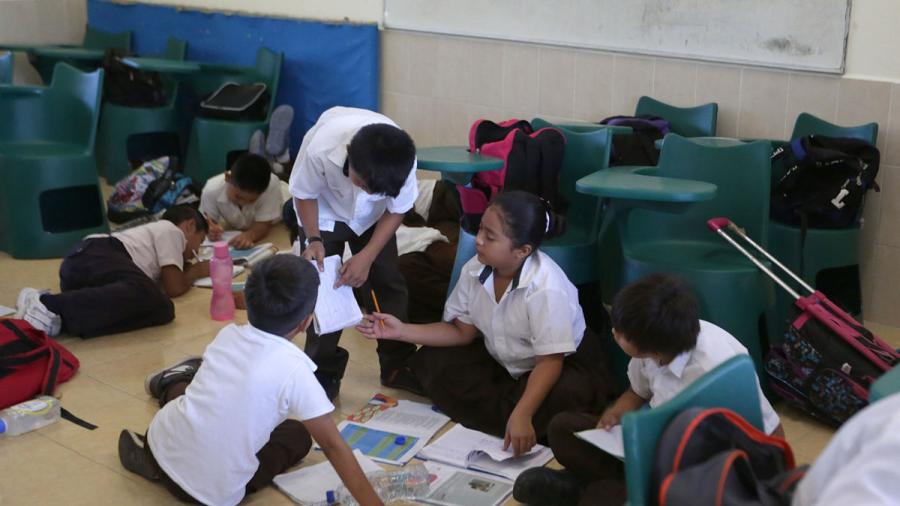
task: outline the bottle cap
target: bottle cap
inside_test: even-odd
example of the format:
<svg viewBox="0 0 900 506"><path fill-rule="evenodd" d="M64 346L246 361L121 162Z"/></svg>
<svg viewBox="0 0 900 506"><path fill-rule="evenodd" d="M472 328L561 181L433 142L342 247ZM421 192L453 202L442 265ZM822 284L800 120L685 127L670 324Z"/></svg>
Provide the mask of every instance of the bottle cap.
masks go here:
<svg viewBox="0 0 900 506"><path fill-rule="evenodd" d="M406 442L406 437L402 436L397 436L395 439L395 444L398 445L404 445Z"/></svg>
<svg viewBox="0 0 900 506"><path fill-rule="evenodd" d="M223 241L219 241L214 243L214 254L215 258L226 259L230 258L229 247L227 243Z"/></svg>
<svg viewBox="0 0 900 506"><path fill-rule="evenodd" d="M0 434L5 433L6 431L6 424L4 420L2 419L0 419Z"/></svg>
<svg viewBox="0 0 900 506"><path fill-rule="evenodd" d="M326 493L326 503L330 505L335 503L336 501L335 494L334 490L327 490Z"/></svg>

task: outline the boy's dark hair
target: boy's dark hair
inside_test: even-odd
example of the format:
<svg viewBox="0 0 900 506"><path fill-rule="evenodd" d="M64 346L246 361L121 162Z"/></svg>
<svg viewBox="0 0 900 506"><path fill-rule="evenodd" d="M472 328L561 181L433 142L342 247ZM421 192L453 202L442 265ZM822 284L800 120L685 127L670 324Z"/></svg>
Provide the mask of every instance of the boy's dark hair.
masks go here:
<svg viewBox="0 0 900 506"><path fill-rule="evenodd" d="M319 278L317 271L309 261L293 255L284 254L274 256L259 263L254 267L245 285L245 299L250 324L262 331L281 336L285 336L298 326L303 320L313 312L316 303Z"/></svg>
<svg viewBox="0 0 900 506"><path fill-rule="evenodd" d="M674 357L695 347L700 328L698 303L691 289L685 281L678 277L666 274L651 274L624 287L614 298L611 315L613 327L642 353L659 353L666 357Z"/></svg>
<svg viewBox="0 0 900 506"><path fill-rule="evenodd" d="M535 195L521 190L500 192L491 202L490 206L498 210L503 220L503 231L511 240L515 248L519 248L527 244L532 246L533 250L537 249L543 240L562 235L565 228L565 221L563 216L555 213L548 203Z"/></svg>
<svg viewBox="0 0 900 506"><path fill-rule="evenodd" d="M251 153L244 153L238 157L230 167L230 183L234 185L241 190L258 194L263 193L269 186L272 172L270 164L264 157Z"/></svg>
<svg viewBox="0 0 900 506"><path fill-rule="evenodd" d="M397 197L411 171L415 158L416 149L413 140L406 132L394 126L386 124L373 124L362 127L353 137L347 149L348 158L354 172L364 181L371 193Z"/></svg>
<svg viewBox="0 0 900 506"><path fill-rule="evenodd" d="M193 220L197 230L205 233L208 232L208 223L200 211L189 205L183 204L170 207L162 215L161 219L169 221L177 226L186 221Z"/></svg>

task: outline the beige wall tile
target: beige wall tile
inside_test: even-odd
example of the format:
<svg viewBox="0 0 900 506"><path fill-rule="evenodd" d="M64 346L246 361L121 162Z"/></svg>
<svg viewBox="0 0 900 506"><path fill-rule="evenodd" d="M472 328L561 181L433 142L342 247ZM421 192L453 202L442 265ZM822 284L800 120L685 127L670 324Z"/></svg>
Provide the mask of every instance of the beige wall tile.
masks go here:
<svg viewBox="0 0 900 506"><path fill-rule="evenodd" d="M885 138L885 149L882 153L882 163L894 165L900 165L900 84L892 84L890 111L888 125L885 127L881 127L879 136Z"/></svg>
<svg viewBox="0 0 900 506"><path fill-rule="evenodd" d="M466 102L499 107L503 99L503 44L494 41L472 40L466 45L467 57L467 70L465 68Z"/></svg>
<svg viewBox="0 0 900 506"><path fill-rule="evenodd" d="M436 89L438 63L438 38L434 36L417 34L412 34L408 39L409 62L408 68L409 76L409 84L408 89L411 94L430 97L435 95Z"/></svg>
<svg viewBox="0 0 900 506"><path fill-rule="evenodd" d="M835 122L838 89L840 82L839 78L807 74L794 73L790 75L788 100L787 104L786 129L783 138L790 138L795 120L800 113L806 112L830 122Z"/></svg>
<svg viewBox="0 0 900 506"><path fill-rule="evenodd" d="M849 126L873 122L878 122L880 131L887 129L889 113L889 103L891 92L891 83L866 81L851 79L840 79L836 123ZM885 143L885 135L880 132L877 144L883 152Z"/></svg>
<svg viewBox="0 0 900 506"><path fill-rule="evenodd" d="M700 64L698 68L696 90L696 105L714 102L718 104L717 135L731 137L737 137L737 124L740 101L741 68L722 65Z"/></svg>
<svg viewBox="0 0 900 506"><path fill-rule="evenodd" d="M880 213L879 212L878 232L876 242L881 245L900 247L900 167L887 165L882 165L879 169L878 180L882 192L876 197L879 201ZM900 263L894 268L900 272Z"/></svg>
<svg viewBox="0 0 900 506"><path fill-rule="evenodd" d="M633 115L639 97L643 95L650 95L652 91L654 61L648 58L615 55L614 60L612 95L612 115Z"/></svg>
<svg viewBox="0 0 900 506"><path fill-rule="evenodd" d="M388 92L382 92L381 99L381 113L391 118L396 122L401 115L401 94Z"/></svg>
<svg viewBox="0 0 900 506"><path fill-rule="evenodd" d="M471 79L471 70L469 66L469 56L467 52L470 48L467 40L456 37L438 37L437 61L441 64L438 65L436 88L436 97L463 102L467 99L468 83Z"/></svg>
<svg viewBox="0 0 900 506"><path fill-rule="evenodd" d="M697 63L657 58L655 64L652 92L652 97L665 103L680 107L686 107L695 105L695 96L698 68Z"/></svg>
<svg viewBox="0 0 900 506"><path fill-rule="evenodd" d="M568 117L572 117L574 108L575 70L575 51L570 49L558 49L545 47L540 49L540 76L539 105L538 109L541 114Z"/></svg>
<svg viewBox="0 0 900 506"><path fill-rule="evenodd" d="M404 93L409 91L409 43L410 36L404 32L388 30L381 32L381 88L383 92Z"/></svg>
<svg viewBox="0 0 900 506"><path fill-rule="evenodd" d="M536 45L516 44L503 44L503 98L502 103L504 108L518 110L537 111L539 106L540 74L540 49Z"/></svg>
<svg viewBox="0 0 900 506"><path fill-rule="evenodd" d="M897 309L898 286L900 286L900 248L890 246L876 245L873 263L873 270L876 274L872 282L871 296L868 300L864 300L866 319L893 326L900 326L900 313Z"/></svg>
<svg viewBox="0 0 900 506"><path fill-rule="evenodd" d="M747 138L771 138L778 139L783 137L785 126L785 108L789 74L775 71L744 69L742 76L737 136Z"/></svg>
<svg viewBox="0 0 900 506"><path fill-rule="evenodd" d="M382 109L386 115L395 121L398 125L409 133L418 147L434 146L437 142L435 104L435 99L431 98L405 94L399 94L385 93L383 97Z"/></svg>
<svg viewBox="0 0 900 506"><path fill-rule="evenodd" d="M594 52L578 51L575 57L575 78L574 109L573 114L575 118L587 121L596 122L612 115L612 89L614 58L612 55Z"/></svg>
<svg viewBox="0 0 900 506"><path fill-rule="evenodd" d="M468 131L471 124L467 122L466 104L458 102L443 100L437 100L435 104L436 131L437 145L467 145L468 141Z"/></svg>

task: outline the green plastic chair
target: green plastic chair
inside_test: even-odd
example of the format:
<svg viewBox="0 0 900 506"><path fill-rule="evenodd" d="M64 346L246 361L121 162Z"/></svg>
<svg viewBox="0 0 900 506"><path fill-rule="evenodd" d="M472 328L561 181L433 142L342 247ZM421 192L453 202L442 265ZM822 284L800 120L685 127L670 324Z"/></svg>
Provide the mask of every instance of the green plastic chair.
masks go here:
<svg viewBox="0 0 900 506"><path fill-rule="evenodd" d="M808 228L805 240L805 246L801 248L801 229L772 220L769 227L769 242L772 255L818 290L828 285L829 269L849 269L853 271L841 284L839 292L825 290L827 296L854 316L858 321L862 321L863 314L862 299L859 275L859 261L860 228L858 220L854 227L847 229L822 229ZM875 145L878 133L878 124L874 122L856 126L846 127L833 124L807 113L801 113L797 119L791 136L792 140L813 134L835 137L847 137L860 139ZM774 339L782 336L793 307L793 302L787 294L779 290L770 320L770 334ZM776 163L773 167L773 181L780 179L787 167Z"/></svg>
<svg viewBox="0 0 900 506"><path fill-rule="evenodd" d="M885 373L871 385L869 392L869 402L872 403L889 396L900 392L900 367L896 366Z"/></svg>
<svg viewBox="0 0 900 506"><path fill-rule="evenodd" d="M134 107L114 104L104 101L98 134L97 149L97 158L100 175L104 177L108 183L112 184L129 174L131 169L126 149L129 138L137 134L156 132L169 132L177 135L182 134L177 104L179 88L177 83L167 80L165 90L167 102L159 107ZM167 42L166 49L160 57L173 60L184 60L188 44L182 40L170 37Z"/></svg>
<svg viewBox="0 0 900 506"><path fill-rule="evenodd" d="M87 26L81 47L92 49L120 49L126 51L131 51L132 31L116 32L107 32ZM36 70L44 83L49 83L53 76L55 65L62 60L37 55L29 51L29 61ZM100 66L101 62L65 61L69 65L84 71L92 71Z"/></svg>
<svg viewBox="0 0 900 506"><path fill-rule="evenodd" d="M657 442L667 426L675 416L687 409L698 407L705 408L726 408L735 412L758 429L764 430L756 377L752 360L747 355L738 355L721 364L698 379L669 401L652 409L644 409L626 414L622 420L623 438L625 454L625 468L628 502L632 506L641 506L655 504L656 491L651 489L651 478L655 462Z"/></svg>
<svg viewBox="0 0 900 506"><path fill-rule="evenodd" d="M702 317L731 333L746 347L757 366L761 368L763 346L759 320L770 305L772 284L753 264L707 229L706 220L724 215L746 230L749 236L765 242L768 232L771 143L764 141L745 143L734 139L704 138L688 139L672 133L663 146L658 168L644 168L641 174L612 174L612 178L629 180L615 198L629 204L615 218L622 247L623 267L621 277L623 283L629 283L656 271L680 275L692 285L698 297ZM713 198L673 207L674 193L667 190L669 180L713 183L717 189ZM634 189L630 180L651 177L653 193L644 188Z"/></svg>
<svg viewBox="0 0 900 506"><path fill-rule="evenodd" d="M541 246L541 250L555 260L566 273L572 283L576 285L600 281L598 234L600 219L599 199L576 192L574 183L585 175L608 168L611 132L602 126L595 126L589 130L576 132L562 126L553 126L562 132L566 139L566 144L560 179L560 192L570 206L566 213L567 223L566 232L560 237L546 241ZM475 236L461 229L459 243L448 292L452 290L458 279L462 266L475 255ZM542 119L534 119L532 124L536 130L552 125Z"/></svg>
<svg viewBox="0 0 900 506"><path fill-rule="evenodd" d="M0 87L0 117L5 118L0 124L0 248L17 258L42 258L62 256L86 234L108 232L94 155L94 144L99 115L103 70L86 73L60 62L49 87Z"/></svg>
<svg viewBox="0 0 900 506"><path fill-rule="evenodd" d="M7 52L4 54L0 55L0 84L11 84L12 80L14 60L14 56L11 52Z"/></svg>
<svg viewBox="0 0 900 506"><path fill-rule="evenodd" d="M670 122L670 132L686 137L711 137L716 135L718 103L709 103L693 107L682 108L670 105L647 96L641 96L638 101L635 112L635 116L644 115L651 115L661 117Z"/></svg>
<svg viewBox="0 0 900 506"><path fill-rule="evenodd" d="M224 83L235 82L243 84L261 82L265 83L270 96L270 100L266 119L257 121L238 121L197 117L193 121L186 160L185 171L198 185L203 185L208 178L221 173L226 169L226 160L230 152L248 149L250 137L257 130L267 131L270 116L275 104L279 83L283 54L274 52L266 48L260 48L257 53L256 63L255 67L238 67L223 65L203 65L202 72L186 79L191 85L198 96L205 96L211 93Z"/></svg>

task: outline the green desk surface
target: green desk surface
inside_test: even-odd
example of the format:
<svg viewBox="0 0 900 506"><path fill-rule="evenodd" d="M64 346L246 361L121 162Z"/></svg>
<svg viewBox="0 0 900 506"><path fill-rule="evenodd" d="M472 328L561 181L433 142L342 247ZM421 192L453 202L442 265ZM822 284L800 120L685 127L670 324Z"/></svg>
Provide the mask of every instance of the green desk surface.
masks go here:
<svg viewBox="0 0 900 506"><path fill-rule="evenodd" d="M698 181L623 173L612 173L608 171L599 171L580 179L576 183L576 188L578 192L605 198L636 200L645 200L661 202L693 202L709 200L715 196L718 187L714 184Z"/></svg>
<svg viewBox="0 0 900 506"><path fill-rule="evenodd" d="M196 73L201 71L201 64L196 62L162 58L142 57L128 57L121 60L128 66L138 69L152 71L169 74L183 74Z"/></svg>
<svg viewBox="0 0 900 506"><path fill-rule="evenodd" d="M449 174L463 174L502 169L504 160L494 157L485 156L477 153L470 153L465 146L444 146L442 147L431 147L418 149L416 154L417 158L418 168L424 170L438 171Z"/></svg>
<svg viewBox="0 0 900 506"><path fill-rule="evenodd" d="M0 43L0 50L15 52L26 52L31 51L37 48L46 47L46 46L27 44L5 43Z"/></svg>
<svg viewBox="0 0 900 506"><path fill-rule="evenodd" d="M35 54L42 57L72 60L88 60L99 61L103 59L105 51L101 49L95 49L80 47L36 47L31 51Z"/></svg>

